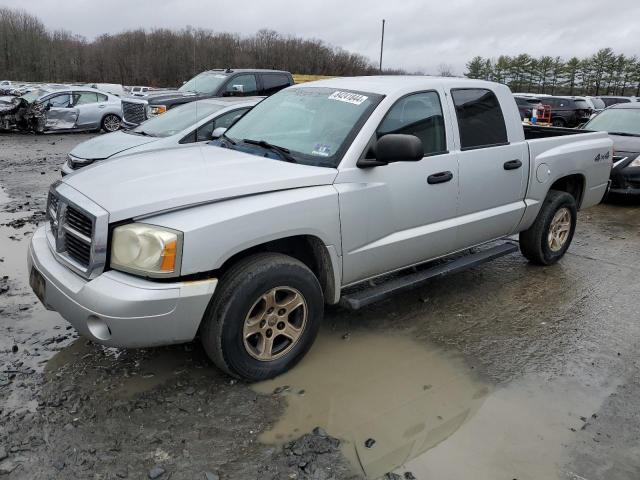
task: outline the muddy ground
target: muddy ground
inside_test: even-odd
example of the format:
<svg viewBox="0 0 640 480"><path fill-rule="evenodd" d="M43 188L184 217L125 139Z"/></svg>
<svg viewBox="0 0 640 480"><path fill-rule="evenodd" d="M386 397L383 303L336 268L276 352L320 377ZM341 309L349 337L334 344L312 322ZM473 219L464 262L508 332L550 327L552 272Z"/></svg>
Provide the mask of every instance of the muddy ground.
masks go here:
<svg viewBox="0 0 640 480"><path fill-rule="evenodd" d="M581 213L574 243L560 265L542 268L530 266L520 255L510 255L483 267L438 280L358 313L330 308L317 344L298 367L283 377L257 385L237 383L214 369L198 344L134 351L106 349L78 337L56 313L44 311L28 287L25 257L29 237L43 217L47 185L59 178L59 168L69 150L91 135L0 135L0 478L19 479L307 479L385 478L452 479L635 479L640 477L640 204L610 202Z"/></svg>

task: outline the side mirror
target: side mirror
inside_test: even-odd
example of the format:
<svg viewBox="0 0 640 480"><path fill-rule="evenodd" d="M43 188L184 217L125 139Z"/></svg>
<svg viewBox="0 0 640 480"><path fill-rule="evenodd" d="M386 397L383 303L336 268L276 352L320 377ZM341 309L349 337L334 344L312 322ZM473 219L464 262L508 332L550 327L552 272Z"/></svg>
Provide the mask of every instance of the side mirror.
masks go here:
<svg viewBox="0 0 640 480"><path fill-rule="evenodd" d="M358 161L357 166L362 168L369 167L386 165L390 163L406 161L420 161L424 156L424 150L422 142L419 138L413 135L399 134L387 134L378 139L375 145L375 159L362 159Z"/></svg>
<svg viewBox="0 0 640 480"><path fill-rule="evenodd" d="M226 132L227 128L223 127L219 127L214 129L211 135L211 138L214 140L220 138Z"/></svg>

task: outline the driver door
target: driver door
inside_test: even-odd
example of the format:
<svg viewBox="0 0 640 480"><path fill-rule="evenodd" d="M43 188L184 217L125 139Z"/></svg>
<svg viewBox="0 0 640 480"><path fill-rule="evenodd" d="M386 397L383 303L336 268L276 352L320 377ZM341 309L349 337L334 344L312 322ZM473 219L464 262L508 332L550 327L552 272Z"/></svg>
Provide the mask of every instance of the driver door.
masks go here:
<svg viewBox="0 0 640 480"><path fill-rule="evenodd" d="M372 168L352 168L340 171L334 185L339 191L343 257L343 284L350 284L388 272L438 257L449 252L456 241L456 221L458 202L458 164L456 155L448 152L450 139L446 138L445 124L449 124L448 111L443 112L439 94L435 90L407 95L396 102L379 126L371 145L379 138L388 133L413 134L422 140L425 156L418 162L399 162Z"/></svg>
<svg viewBox="0 0 640 480"><path fill-rule="evenodd" d="M61 93L53 96L45 101L45 129L50 130L67 129L71 129L75 127L78 119L78 109L72 106L72 95L69 93Z"/></svg>

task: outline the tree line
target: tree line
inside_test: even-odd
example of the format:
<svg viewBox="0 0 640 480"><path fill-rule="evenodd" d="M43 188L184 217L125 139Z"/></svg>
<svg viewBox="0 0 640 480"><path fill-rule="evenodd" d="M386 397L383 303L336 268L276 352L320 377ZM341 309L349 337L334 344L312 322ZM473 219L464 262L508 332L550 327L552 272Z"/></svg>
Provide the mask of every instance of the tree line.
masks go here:
<svg viewBox="0 0 640 480"><path fill-rule="evenodd" d="M586 58L571 57L568 61L560 57L544 56L537 58L524 54L513 56L502 55L495 59L476 56L467 63L465 77L489 80L507 84L515 92L526 92L556 95L607 95L640 96L640 61L637 56L629 56L615 53L611 48L605 48Z"/></svg>
<svg viewBox="0 0 640 480"><path fill-rule="evenodd" d="M271 30L262 30L251 36L189 28L179 30L161 29L150 30L138 29L115 34L104 34L91 41L64 30L49 31L38 18L22 10L0 8L0 74L1 78L21 81L121 83L125 85L176 86L200 72L211 68L268 68L288 70L294 73L339 76L378 74L378 68L367 57L331 46L320 40L283 35ZM383 73L399 73L394 70Z"/></svg>

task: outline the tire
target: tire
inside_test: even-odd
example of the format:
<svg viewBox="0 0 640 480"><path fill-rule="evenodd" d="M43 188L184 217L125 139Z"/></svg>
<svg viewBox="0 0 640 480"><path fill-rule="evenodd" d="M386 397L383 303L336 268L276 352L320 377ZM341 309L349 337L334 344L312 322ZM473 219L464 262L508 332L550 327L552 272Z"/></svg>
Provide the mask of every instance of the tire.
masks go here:
<svg viewBox="0 0 640 480"><path fill-rule="evenodd" d="M575 198L566 192L551 190L546 197L535 221L531 227L519 233L519 241L521 253L533 264L542 265L552 265L562 258L570 245L575 231L577 215L577 208Z"/></svg>
<svg viewBox="0 0 640 480"><path fill-rule="evenodd" d="M201 341L206 352L219 369L235 377L250 381L258 381L274 377L292 368L308 351L316 338L323 315L324 303L322 291L317 278L309 268L297 259L278 253L260 253L241 260L220 278L217 289L205 313L201 330ZM287 310L286 303L297 298L299 305ZM271 338L272 349L268 348L269 342Z"/></svg>
<svg viewBox="0 0 640 480"><path fill-rule="evenodd" d="M107 114L102 120L101 125L101 129L108 133L114 132L120 129L121 125L121 118L114 114Z"/></svg>
<svg viewBox="0 0 640 480"><path fill-rule="evenodd" d="M554 118L552 121L552 126L557 127L566 127L566 122L561 118Z"/></svg>

